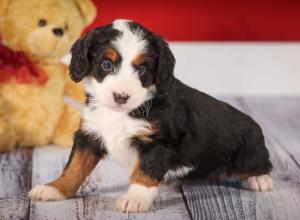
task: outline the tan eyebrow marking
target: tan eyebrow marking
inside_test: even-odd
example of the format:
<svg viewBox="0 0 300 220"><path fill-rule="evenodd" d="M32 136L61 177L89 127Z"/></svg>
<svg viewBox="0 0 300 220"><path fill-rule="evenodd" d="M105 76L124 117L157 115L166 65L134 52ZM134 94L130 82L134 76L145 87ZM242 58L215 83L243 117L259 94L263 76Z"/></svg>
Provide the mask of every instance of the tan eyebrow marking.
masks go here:
<svg viewBox="0 0 300 220"><path fill-rule="evenodd" d="M138 66L142 64L145 60L146 56L145 58L145 54L141 54L137 55L135 59L134 59L132 63L134 66Z"/></svg>
<svg viewBox="0 0 300 220"><path fill-rule="evenodd" d="M117 51L113 48L108 48L105 53L105 56L111 60L111 61L116 62L119 58L120 57Z"/></svg>

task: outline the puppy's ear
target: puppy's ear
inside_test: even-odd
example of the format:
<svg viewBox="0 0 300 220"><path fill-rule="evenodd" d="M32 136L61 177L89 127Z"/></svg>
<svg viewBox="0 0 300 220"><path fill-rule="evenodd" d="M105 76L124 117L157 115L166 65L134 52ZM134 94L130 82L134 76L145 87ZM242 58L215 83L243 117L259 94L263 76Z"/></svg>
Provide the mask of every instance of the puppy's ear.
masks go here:
<svg viewBox="0 0 300 220"><path fill-rule="evenodd" d="M92 63L102 46L108 44L110 40L113 40L119 33L119 31L111 28L111 25L107 25L102 27L97 28L89 32L82 38L76 41L73 45L71 51L72 57L69 68L70 72L71 79L76 82L79 82L91 72L92 72Z"/></svg>
<svg viewBox="0 0 300 220"><path fill-rule="evenodd" d="M158 94L163 95L167 92L170 81L174 78L173 74L175 62L175 60L174 56L169 47L169 46L163 38L159 36L157 36L158 53L159 53L158 63L156 77L156 87Z"/></svg>
<svg viewBox="0 0 300 220"><path fill-rule="evenodd" d="M80 39L77 40L73 45L71 49L71 52L72 56L69 68L70 72L70 76L72 80L76 82L80 82L89 72L90 68L90 61L88 55L91 43L90 36L89 38L90 33L88 33L84 38Z"/></svg>

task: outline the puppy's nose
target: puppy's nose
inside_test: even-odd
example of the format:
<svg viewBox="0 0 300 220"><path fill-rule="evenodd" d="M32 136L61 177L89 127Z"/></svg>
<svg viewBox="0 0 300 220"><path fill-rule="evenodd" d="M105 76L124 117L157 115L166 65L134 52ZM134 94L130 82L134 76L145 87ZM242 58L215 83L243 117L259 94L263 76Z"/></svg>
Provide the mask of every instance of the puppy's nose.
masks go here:
<svg viewBox="0 0 300 220"><path fill-rule="evenodd" d="M53 28L52 31L54 34L55 35L59 37L63 36L64 32L65 31L61 28Z"/></svg>
<svg viewBox="0 0 300 220"><path fill-rule="evenodd" d="M130 97L126 94L113 93L114 101L118 104L125 104L129 98Z"/></svg>

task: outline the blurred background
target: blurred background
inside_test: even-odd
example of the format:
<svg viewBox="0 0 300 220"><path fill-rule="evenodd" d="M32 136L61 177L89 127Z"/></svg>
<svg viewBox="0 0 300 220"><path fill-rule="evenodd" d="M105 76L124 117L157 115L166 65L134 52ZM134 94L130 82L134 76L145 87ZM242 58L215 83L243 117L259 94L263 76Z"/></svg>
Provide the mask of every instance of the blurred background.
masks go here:
<svg viewBox="0 0 300 220"><path fill-rule="evenodd" d="M118 0L110 1L94 0L97 10L97 17L93 24L86 29L89 30L97 26L107 24L118 18L131 19L141 23L151 30L162 35L169 41L177 61L175 72L176 76L186 83L198 89L214 95L273 96L300 96L300 43L300 1L294 0L257 0L245 1L235 0L219 1L205 0L197 1L167 0L139 1L135 0L125 1Z"/></svg>
<svg viewBox="0 0 300 220"><path fill-rule="evenodd" d="M131 0L0 0L0 219L152 219L175 219L299 219L300 213L300 140L299 136L300 120L300 0L162 0L143 1ZM127 190L129 173L110 159L100 163L77 192L76 198L64 201L46 203L29 200L27 194L33 186L53 181L60 175L68 159L73 141L73 134L80 124L80 112L84 97L84 93L80 84L71 83L68 68L60 62L63 55L63 63L69 63L71 55L66 55L70 50L72 43L84 33L98 26L108 24L119 18L131 19L142 24L154 32L163 36L168 41L177 61L174 74L186 84L224 100L254 118L262 127L274 167L273 175L276 189L269 193L252 193L239 189L239 182L227 183L183 185L178 188L161 188L161 199L155 203L155 211L143 214L122 214L115 211L115 199Z"/></svg>

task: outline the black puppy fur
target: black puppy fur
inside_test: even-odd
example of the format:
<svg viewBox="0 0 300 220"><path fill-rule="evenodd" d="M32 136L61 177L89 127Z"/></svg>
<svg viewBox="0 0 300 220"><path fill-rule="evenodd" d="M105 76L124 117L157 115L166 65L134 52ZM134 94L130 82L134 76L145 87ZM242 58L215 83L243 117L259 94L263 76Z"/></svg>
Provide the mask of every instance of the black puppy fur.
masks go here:
<svg viewBox="0 0 300 220"><path fill-rule="evenodd" d="M142 29L145 34L144 38L149 42L149 54L155 61L146 78L141 78L144 87L155 84L157 92L152 100L152 107L146 116L140 115L135 109L130 113L131 117L142 118L155 125L155 133L150 136L151 142L145 142L136 137L132 137L132 146L138 150L141 163L141 170L152 178L163 182L164 175L169 171L183 166L196 168L183 179L195 175L202 178L223 175L257 176L270 173L272 168L261 128L252 118L231 106L208 95L184 84L173 76L175 61L174 57L167 44L162 38L147 30L137 23L131 22L129 27ZM70 67L71 77L75 82L81 81L85 76L94 76L100 82L106 76L100 73L97 59L99 52L108 46L109 42L118 36L119 32L110 25L96 29L87 34L85 38L80 40L73 46L72 51L73 56ZM90 144L91 140L85 132L79 130L75 136L75 142L86 148L99 148L93 152L105 154L105 146L100 144ZM87 97L87 104L89 103L90 93Z"/></svg>

